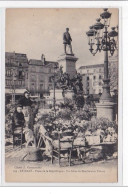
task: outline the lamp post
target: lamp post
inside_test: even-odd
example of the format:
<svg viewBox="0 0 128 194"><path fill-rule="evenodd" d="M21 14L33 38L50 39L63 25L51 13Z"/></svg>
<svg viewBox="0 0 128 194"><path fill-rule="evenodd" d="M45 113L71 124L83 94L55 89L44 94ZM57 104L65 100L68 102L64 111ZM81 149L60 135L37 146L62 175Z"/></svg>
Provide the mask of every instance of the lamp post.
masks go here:
<svg viewBox="0 0 128 194"><path fill-rule="evenodd" d="M12 69L12 73L13 79L12 78L13 84L12 97L12 102L15 106L15 82L17 79L17 77L15 69Z"/></svg>
<svg viewBox="0 0 128 194"><path fill-rule="evenodd" d="M54 90L53 95L53 106L55 115L56 117L56 98L55 94L56 82L56 72L57 66L55 64L53 68L54 69L53 82L53 92Z"/></svg>
<svg viewBox="0 0 128 194"><path fill-rule="evenodd" d="M117 36L118 38L118 33L115 29L118 27L112 27L112 29L109 33L108 30L108 29L110 25L111 13L105 8L103 13L100 14L100 18L99 18L95 21L98 21L92 26L90 26L90 30L85 34L88 36L88 44L90 47L90 51L95 57L95 54L99 52L104 51L104 73L103 86L103 90L102 94L100 98L100 103L98 103L96 104L97 108L97 117L106 117L110 119L111 120L113 120L113 110L114 104L110 94L110 87L109 82L110 84L108 65L108 55L109 51L111 55L112 56L117 48L118 41ZM102 20L103 22L100 21Z"/></svg>

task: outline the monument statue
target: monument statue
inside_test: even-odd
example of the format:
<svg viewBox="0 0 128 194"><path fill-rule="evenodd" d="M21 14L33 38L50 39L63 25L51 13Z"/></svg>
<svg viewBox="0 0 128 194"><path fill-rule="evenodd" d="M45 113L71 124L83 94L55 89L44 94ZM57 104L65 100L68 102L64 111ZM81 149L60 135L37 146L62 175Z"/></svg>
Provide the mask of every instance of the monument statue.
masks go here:
<svg viewBox="0 0 128 194"><path fill-rule="evenodd" d="M72 39L69 32L69 28L66 28L66 32L63 34L63 38L64 50L65 54L68 54L69 54L69 53L67 53L67 47L68 45L70 49L70 53L72 56L73 55L71 42L72 40Z"/></svg>

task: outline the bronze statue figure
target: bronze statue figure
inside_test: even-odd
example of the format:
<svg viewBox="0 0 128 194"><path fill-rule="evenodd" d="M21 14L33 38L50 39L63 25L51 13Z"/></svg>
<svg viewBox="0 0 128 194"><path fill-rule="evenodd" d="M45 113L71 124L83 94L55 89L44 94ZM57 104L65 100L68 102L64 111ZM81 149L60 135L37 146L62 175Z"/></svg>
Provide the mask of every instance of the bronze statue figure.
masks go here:
<svg viewBox="0 0 128 194"><path fill-rule="evenodd" d="M69 28L66 28L66 32L63 34L63 38L64 50L65 54L68 54L69 54L69 53L67 53L67 48L66 50L67 46L68 45L70 49L70 53L71 54L73 55L71 42L72 40L72 39L69 32Z"/></svg>

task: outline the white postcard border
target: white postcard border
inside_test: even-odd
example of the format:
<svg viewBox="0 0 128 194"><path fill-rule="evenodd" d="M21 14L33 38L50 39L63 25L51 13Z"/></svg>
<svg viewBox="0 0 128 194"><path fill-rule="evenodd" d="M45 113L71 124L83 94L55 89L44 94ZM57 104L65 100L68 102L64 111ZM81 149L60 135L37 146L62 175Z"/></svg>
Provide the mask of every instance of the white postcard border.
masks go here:
<svg viewBox="0 0 128 194"><path fill-rule="evenodd" d="M120 48L119 48L119 64L120 62L119 69L119 75L120 79L119 83L120 87L119 100L119 130L120 128L119 137L119 145L118 149L119 153L119 157L118 162L119 160L118 170L119 174L118 175L118 183L68 183L7 183L3 180L5 180L4 168L5 170L4 144L4 136L5 134L3 129L2 132L2 185L7 186L121 186L122 184L122 117L123 119L122 110L122 103L123 98L122 87L122 66L121 66L123 59L123 55ZM2 7L41 7L39 8L48 7L58 7L63 8L61 7L77 8L81 8L79 7L85 8L89 7L94 8L98 8L99 6L96 5L100 5L100 7L103 7L119 8L120 10L119 22L123 29L122 23L123 13L123 3L125 7L126 6L124 3L120 2L111 2L111 6L109 6L109 2L103 2L99 1L99 3L97 2L70 2L55 2L51 1L53 2L17 2L8 2L8 4L3 4L4 6ZM4 94L5 82L4 83L5 70L4 65L2 65L1 70L1 79L2 93L1 91L2 98L1 105L2 109L1 114L2 114L1 125L4 130L4 114L5 110L4 105L4 98L5 92ZM4 32L5 34L4 16L5 8L3 8L2 11L3 16L2 19L2 25L4 25L2 31L2 64L5 64L5 47L4 43L5 41ZM120 30L120 37L119 39L120 43L120 47L121 49L122 45L122 30Z"/></svg>

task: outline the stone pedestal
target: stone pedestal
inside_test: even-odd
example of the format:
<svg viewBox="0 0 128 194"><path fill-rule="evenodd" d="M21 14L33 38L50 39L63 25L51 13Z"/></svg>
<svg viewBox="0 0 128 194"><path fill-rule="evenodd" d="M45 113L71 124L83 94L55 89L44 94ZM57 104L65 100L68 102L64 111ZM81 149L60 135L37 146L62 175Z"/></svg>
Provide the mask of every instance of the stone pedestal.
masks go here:
<svg viewBox="0 0 128 194"><path fill-rule="evenodd" d="M60 56L58 60L59 66L60 68L62 65L63 69L62 68L63 72L64 74L65 72L69 74L71 78L76 74L76 65L75 65L77 60L79 59L77 58L72 54L64 54Z"/></svg>
<svg viewBox="0 0 128 194"><path fill-rule="evenodd" d="M100 117L107 118L111 121L115 120L114 119L114 107L115 103L107 101L101 101L100 103L96 103L97 113L97 118L102 118Z"/></svg>

